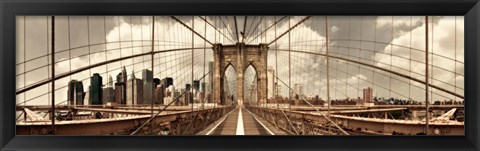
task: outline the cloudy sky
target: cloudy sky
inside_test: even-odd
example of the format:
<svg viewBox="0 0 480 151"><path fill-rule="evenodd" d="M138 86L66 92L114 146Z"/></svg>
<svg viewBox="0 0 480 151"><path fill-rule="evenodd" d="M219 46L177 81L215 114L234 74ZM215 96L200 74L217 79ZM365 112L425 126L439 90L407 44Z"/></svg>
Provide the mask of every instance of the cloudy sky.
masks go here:
<svg viewBox="0 0 480 151"><path fill-rule="evenodd" d="M328 51L330 55L361 62L402 73L417 79L425 80L425 31L426 25L424 16L329 16L326 23L324 16L313 16L270 45L268 60L268 66L272 66L277 71L284 96L288 95L287 84L304 84L304 93L308 96L318 95L322 98L326 98L327 68L326 58L320 55L326 53L326 38L328 33ZM55 21L55 72L59 74L90 65L122 57L151 52L152 16L56 16ZM155 16L154 51L164 51L155 55L155 77L163 78L169 76L175 78L175 86L181 88L193 78L200 79L208 70L208 62L213 61L211 45L169 16ZM212 43L232 44L240 40L248 44L269 43L303 19L306 16L294 16L290 17L276 16L237 16L237 29L233 16L216 16L200 17L182 16L177 18ZM463 16L430 16L428 24L430 63L431 83L463 96L464 75ZM424 85L386 72L338 59L329 59L329 67L330 98L335 99L362 96L361 89L372 86L375 94L380 97L392 97L406 99L424 100ZM51 46L51 18L46 16L17 16L17 88L21 88L48 78ZM141 77L141 69L151 68L151 55L146 55L101 66L58 80L55 85L57 102L66 99L66 85L70 79L83 80L85 86L89 85L88 77L94 73L100 73L104 78L104 84L109 75L114 76L120 72L120 67L125 65L129 74L134 71L136 77ZM17 103L31 100L27 104L48 104L49 100L48 91L49 87L45 85L32 90L26 93L17 95ZM454 99L461 100L452 95L433 89L432 100ZM246 77L254 77L255 70L246 72ZM245 41L240 33L237 40L237 31L244 31ZM247 78L246 83L251 83L252 78ZM289 66L291 70L290 81L288 74ZM288 52L288 49L299 52ZM311 52L316 54L310 54L301 52ZM270 26L277 22L276 26Z"/></svg>

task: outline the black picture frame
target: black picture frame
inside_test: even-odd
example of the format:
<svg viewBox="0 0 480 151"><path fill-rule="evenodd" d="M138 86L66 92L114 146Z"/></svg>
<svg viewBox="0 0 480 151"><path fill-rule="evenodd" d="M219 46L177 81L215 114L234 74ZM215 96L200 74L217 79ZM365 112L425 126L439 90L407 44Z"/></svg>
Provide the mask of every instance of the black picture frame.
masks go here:
<svg viewBox="0 0 480 151"><path fill-rule="evenodd" d="M479 66L478 62L479 54L480 33L479 28L480 5L477 0L255 0L204 0L200 1L190 0L106 0L102 1L94 0L35 0L0 0L0 7L0 47L0 146L1 150L147 150L151 149L162 150L304 150L433 150L437 151L450 150L475 151L480 149L479 132L480 122L478 97L479 74ZM465 136L310 136L281 136L277 137L267 136L169 136L163 137L139 136L15 136L15 20L15 15L465 15L465 118Z"/></svg>

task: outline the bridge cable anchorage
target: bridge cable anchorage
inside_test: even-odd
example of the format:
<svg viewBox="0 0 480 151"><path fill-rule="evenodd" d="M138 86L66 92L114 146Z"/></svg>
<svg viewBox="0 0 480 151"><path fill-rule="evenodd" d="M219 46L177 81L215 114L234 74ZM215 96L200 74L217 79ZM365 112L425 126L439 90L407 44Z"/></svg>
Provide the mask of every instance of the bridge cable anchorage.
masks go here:
<svg viewBox="0 0 480 151"><path fill-rule="evenodd" d="M288 89L300 97L304 101L309 105L317 111L315 112L317 112L326 119L337 128L343 133L346 135L350 135L349 133L344 130L328 117L328 116L323 113L317 108L312 104L303 97L305 96L300 95L296 92L283 81L277 77L279 81L283 83Z"/></svg>
<svg viewBox="0 0 480 151"><path fill-rule="evenodd" d="M270 45L282 37L286 34L290 32L292 29L296 28L296 27L304 22L310 18L312 16L308 16L304 18L298 22L293 26L291 27L286 31L277 37L269 43L266 45Z"/></svg>
<svg viewBox="0 0 480 151"><path fill-rule="evenodd" d="M213 43L208 40L193 29L180 20L174 16L171 16L171 18L172 18L181 24L185 27L190 30L195 34L211 45L213 45Z"/></svg>
<svg viewBox="0 0 480 151"><path fill-rule="evenodd" d="M187 91L185 91L183 92L172 101L163 108L156 114L150 118L143 124L139 127L133 132L129 135L135 135L136 133L150 122L162 112L166 110L166 108L167 108L174 103L179 100L179 98L183 96ZM201 77L200 80L201 80L206 77L206 75L210 74L211 70L210 71Z"/></svg>
<svg viewBox="0 0 480 151"><path fill-rule="evenodd" d="M277 21L268 27L263 31L258 34L248 42L246 43L250 43L257 38L263 34L271 28L275 26L276 28L276 24L277 24L284 19L288 17L286 16L285 16L281 18ZM275 33L276 35L276 32Z"/></svg>
<svg viewBox="0 0 480 151"><path fill-rule="evenodd" d="M422 80L414 78L414 77L408 75L402 74L402 73L387 69L373 65L372 65L358 61L357 61L350 59L329 54L329 58L332 58L346 61L358 64L369 67L377 69L390 73L397 75L401 77L409 79L422 84L426 84L426 82ZM464 96L461 95L432 84L428 82L428 86L436 89L454 96L464 99ZM317 52L311 52L296 50L275 49L274 49L270 49L270 50L281 51L289 52L288 51L299 53L304 53L309 54L318 55L326 57L326 54L322 54Z"/></svg>

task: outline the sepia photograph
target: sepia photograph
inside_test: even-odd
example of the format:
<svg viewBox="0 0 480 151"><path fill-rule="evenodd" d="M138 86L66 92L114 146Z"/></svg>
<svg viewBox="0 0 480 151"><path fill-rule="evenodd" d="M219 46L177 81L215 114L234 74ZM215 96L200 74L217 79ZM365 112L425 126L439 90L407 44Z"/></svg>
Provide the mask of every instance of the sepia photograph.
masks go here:
<svg viewBox="0 0 480 151"><path fill-rule="evenodd" d="M464 16L15 16L16 82L15 135L52 135L83 136L114 135L127 136L206 135L210 136L229 135L259 135L266 136L305 135L309 136L342 135L356 136L373 135L391 136L406 135L465 136L464 27Z"/></svg>

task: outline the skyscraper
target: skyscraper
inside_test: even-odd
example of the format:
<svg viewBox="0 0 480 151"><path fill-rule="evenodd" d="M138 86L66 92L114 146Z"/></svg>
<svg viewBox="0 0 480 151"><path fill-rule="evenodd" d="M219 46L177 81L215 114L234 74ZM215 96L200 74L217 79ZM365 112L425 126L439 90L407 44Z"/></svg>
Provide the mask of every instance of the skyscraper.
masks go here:
<svg viewBox="0 0 480 151"><path fill-rule="evenodd" d="M83 83L80 81L75 80L71 80L68 85L68 91L67 95L68 99L68 105L84 105L84 101L85 93L83 87Z"/></svg>
<svg viewBox="0 0 480 151"><path fill-rule="evenodd" d="M94 73L92 77L90 79L90 98L88 99L92 100L90 102L91 105L101 105L102 103L103 96L102 85L102 78L98 73Z"/></svg>
<svg viewBox="0 0 480 151"><path fill-rule="evenodd" d="M185 90L183 90L188 92L185 92L184 97L184 105L187 105L194 102L191 101L193 101L193 97L192 90L190 89L194 89L191 84L186 84L185 86Z"/></svg>
<svg viewBox="0 0 480 151"><path fill-rule="evenodd" d="M112 76L109 76L108 82L105 88L103 88L103 103L101 104L106 104L108 102L114 102L115 98L114 97L115 94L113 86L113 81Z"/></svg>
<svg viewBox="0 0 480 151"><path fill-rule="evenodd" d="M118 74L116 78L117 80L117 82L115 84L115 102L118 104L126 104L126 95L127 91L126 91L127 73L124 65L121 72L121 73Z"/></svg>
<svg viewBox="0 0 480 151"><path fill-rule="evenodd" d="M368 88L363 89L363 97L364 103L373 103L373 89L369 87L366 87Z"/></svg>
<svg viewBox="0 0 480 151"><path fill-rule="evenodd" d="M213 89L213 74L214 62L212 61L210 61L208 65L209 69L210 73L211 72L208 77L209 81L208 79L208 83L209 85L207 86L210 93L214 91L212 91ZM210 97L208 101L208 103L213 103L213 97Z"/></svg>
<svg viewBox="0 0 480 151"><path fill-rule="evenodd" d="M113 87L113 79L111 75L109 75L107 85L107 87Z"/></svg>
<svg viewBox="0 0 480 151"><path fill-rule="evenodd" d="M155 89L161 82L161 80L157 78L155 78L153 79L154 87Z"/></svg>
<svg viewBox="0 0 480 151"><path fill-rule="evenodd" d="M371 106L375 105L373 103L373 89L369 87L363 89L363 98L360 99L360 97L357 101L357 105L367 106Z"/></svg>
<svg viewBox="0 0 480 151"><path fill-rule="evenodd" d="M126 86L127 87L126 92L127 90L126 96L127 94L126 103L127 105L131 105L142 104L143 102L143 82L141 79L137 79L133 73L131 79L128 80Z"/></svg>
<svg viewBox="0 0 480 151"><path fill-rule="evenodd" d="M121 74L122 72L121 81L121 82L125 82L123 83L127 82L128 79L127 74L128 76L125 66L123 66L122 70ZM132 74L134 74L133 71Z"/></svg>
<svg viewBox="0 0 480 151"><path fill-rule="evenodd" d="M141 103L142 104L150 104L152 101L154 88L153 85L154 85L153 80L153 73L152 71L147 69L143 69L142 72L143 90L143 99Z"/></svg>
<svg viewBox="0 0 480 151"><path fill-rule="evenodd" d="M113 101L117 104L126 104L126 96L125 83L121 82L116 82L115 85L115 93L114 97L115 101Z"/></svg>
<svg viewBox="0 0 480 151"><path fill-rule="evenodd" d="M275 92L276 97L279 97L280 96L282 91L281 90L281 84L280 86L277 82L275 83L276 87L276 94Z"/></svg>
<svg viewBox="0 0 480 151"><path fill-rule="evenodd" d="M162 104L164 103L165 91L165 86L164 88L163 84L158 84L160 85L157 85L155 90L154 97L154 103L157 104Z"/></svg>
<svg viewBox="0 0 480 151"><path fill-rule="evenodd" d="M300 97L304 97L303 90L303 84L298 84L298 83L294 85L294 93L293 91L291 96L295 98L295 99L299 99Z"/></svg>

